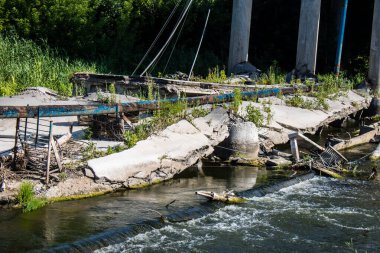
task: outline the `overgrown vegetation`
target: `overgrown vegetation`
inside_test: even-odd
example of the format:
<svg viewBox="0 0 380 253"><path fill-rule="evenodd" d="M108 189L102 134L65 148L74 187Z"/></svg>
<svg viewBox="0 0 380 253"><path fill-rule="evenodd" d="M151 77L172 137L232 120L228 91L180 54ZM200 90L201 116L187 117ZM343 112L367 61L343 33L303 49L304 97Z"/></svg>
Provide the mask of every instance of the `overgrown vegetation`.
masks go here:
<svg viewBox="0 0 380 253"><path fill-rule="evenodd" d="M24 212L30 212L40 208L46 205L47 203L46 199L39 198L35 196L34 187L32 183L27 181L21 183L19 191L17 196L17 200L20 205L23 209Z"/></svg>
<svg viewBox="0 0 380 253"><path fill-rule="evenodd" d="M242 103L243 99L242 98L241 90L239 88L235 88L233 93L234 95L232 103L230 104L230 108L235 114L238 113L239 108Z"/></svg>
<svg viewBox="0 0 380 253"><path fill-rule="evenodd" d="M271 85L276 84L284 84L285 82L286 73L281 70L277 61L274 61L267 71L266 73L262 73L257 80L256 83L259 84Z"/></svg>
<svg viewBox="0 0 380 253"><path fill-rule="evenodd" d="M0 96L11 95L21 91L27 87L38 86L46 87L54 90L63 95L72 95L72 85L69 81L72 74L77 71L96 71L95 65L90 65L78 60L72 60L67 57L59 56L58 52L45 46L38 46L33 42L15 37L5 37L0 35Z"/></svg>
<svg viewBox="0 0 380 253"><path fill-rule="evenodd" d="M154 133L162 130L171 125L176 123L182 119L185 119L190 121L194 118L206 116L209 112L209 110L204 108L196 107L189 111L189 107L186 101L180 101L173 103L169 102L165 102L160 104L160 110L152 111L152 117L148 119L143 121L137 126L132 130L126 131L124 134L124 139L125 145L129 148L134 146L138 141L143 140L147 138Z"/></svg>
<svg viewBox="0 0 380 253"><path fill-rule="evenodd" d="M221 67L217 66L213 68L209 68L207 77L205 78L195 78L195 80L204 82L217 83L226 83L224 82L228 81L228 77L227 77L225 69L221 69L219 68Z"/></svg>
<svg viewBox="0 0 380 253"><path fill-rule="evenodd" d="M260 109L255 107L252 105L248 105L246 108L247 115L246 118L248 121L252 122L258 127L262 127L264 122L264 115L262 114Z"/></svg>

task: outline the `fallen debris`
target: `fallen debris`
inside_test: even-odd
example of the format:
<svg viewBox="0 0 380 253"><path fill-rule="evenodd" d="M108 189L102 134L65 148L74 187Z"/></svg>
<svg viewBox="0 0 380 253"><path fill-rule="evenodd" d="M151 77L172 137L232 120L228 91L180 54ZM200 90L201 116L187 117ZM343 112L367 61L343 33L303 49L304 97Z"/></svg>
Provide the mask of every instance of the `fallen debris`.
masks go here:
<svg viewBox="0 0 380 253"><path fill-rule="evenodd" d="M197 195L199 195L205 197L209 200L214 201L218 201L228 203L233 203L233 204L246 202L247 200L244 198L238 196L232 191L230 191L226 190L228 191L223 191L223 192L219 194L217 193L205 191L198 191L194 193Z"/></svg>

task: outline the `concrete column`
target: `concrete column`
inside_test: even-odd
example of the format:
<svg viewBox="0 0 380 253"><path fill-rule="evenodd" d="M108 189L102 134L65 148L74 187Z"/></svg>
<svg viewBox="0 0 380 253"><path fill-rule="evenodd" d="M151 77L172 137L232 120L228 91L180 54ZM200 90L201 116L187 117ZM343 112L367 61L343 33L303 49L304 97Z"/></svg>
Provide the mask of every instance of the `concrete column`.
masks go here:
<svg viewBox="0 0 380 253"><path fill-rule="evenodd" d="M233 67L237 64L243 62L248 61L248 57L250 34L251 18L252 10L252 6L253 0L233 0L233 8L231 29L230 42L229 59L228 68L228 72L231 73Z"/></svg>
<svg viewBox="0 0 380 253"><path fill-rule="evenodd" d="M380 0L375 0L374 14L373 18L372 31L372 37L370 49L369 75L369 79L370 81L373 85L375 90L378 92L380 91Z"/></svg>
<svg viewBox="0 0 380 253"><path fill-rule="evenodd" d="M301 0L301 6L299 26L298 41L297 52L296 65L296 69L300 71L304 71L308 70L315 75L318 43L319 28L320 18L321 0Z"/></svg>

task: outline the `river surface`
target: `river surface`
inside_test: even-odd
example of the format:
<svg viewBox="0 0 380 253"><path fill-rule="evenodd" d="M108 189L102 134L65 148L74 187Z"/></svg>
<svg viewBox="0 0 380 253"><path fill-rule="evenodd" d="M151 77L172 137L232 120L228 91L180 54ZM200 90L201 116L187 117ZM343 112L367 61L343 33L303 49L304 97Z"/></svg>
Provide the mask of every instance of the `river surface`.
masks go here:
<svg viewBox="0 0 380 253"><path fill-rule="evenodd" d="M121 243L111 243L100 248L95 252L356 252L380 252L380 181L371 181L350 179L341 181L324 177L317 177L308 181L281 190L261 198L251 197L249 203L225 206L200 218L183 222L166 224L166 226L123 239ZM273 182L288 175L293 172L259 169L248 167L230 167L217 164L207 164L201 170L191 168L173 180L141 190L120 192L85 200L56 203L31 213L22 213L16 210L0 210L0 252L22 252L32 250L40 251L63 244L67 244L115 229L124 227L145 220L155 218L162 214L169 214L179 210L204 203L204 199L193 194L198 190L221 191L228 189L242 191L267 182ZM345 154L354 160L374 149L374 145L366 145ZM368 173L373 164L363 161L356 170ZM173 200L177 200L166 208L165 206Z"/></svg>

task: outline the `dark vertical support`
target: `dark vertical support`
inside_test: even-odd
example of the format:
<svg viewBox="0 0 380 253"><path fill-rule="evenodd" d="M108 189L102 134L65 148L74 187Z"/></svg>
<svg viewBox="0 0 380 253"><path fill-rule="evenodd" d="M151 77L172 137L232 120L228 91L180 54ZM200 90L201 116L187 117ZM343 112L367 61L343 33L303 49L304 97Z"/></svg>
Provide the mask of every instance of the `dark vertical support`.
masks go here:
<svg viewBox="0 0 380 253"><path fill-rule="evenodd" d="M50 165L51 160L51 156L52 140L53 136L52 135L52 131L53 123L54 122L50 121L49 130L49 137L47 159L46 176L46 183L48 186L49 182Z"/></svg>
<svg viewBox="0 0 380 253"><path fill-rule="evenodd" d="M24 142L26 142L27 131L28 123L28 118L25 118L25 122L24 137Z"/></svg>
<svg viewBox="0 0 380 253"><path fill-rule="evenodd" d="M348 5L348 0L340 0L345 2L341 9L341 16L339 32L339 36L337 49L336 56L336 61L335 72L337 77L338 77L340 73L341 61L343 46L345 30L346 25L346 21Z"/></svg>
<svg viewBox="0 0 380 253"><path fill-rule="evenodd" d="M26 142L27 131L28 123L28 117L25 118L25 122L24 137L24 142ZM28 115L28 111L29 103L26 108L27 113Z"/></svg>
<svg viewBox="0 0 380 253"><path fill-rule="evenodd" d="M14 153L13 162L13 166L12 164L13 169L16 169L17 152L18 150L17 145L18 147L19 128L20 124L20 118L17 118L16 125L15 138Z"/></svg>
<svg viewBox="0 0 380 253"><path fill-rule="evenodd" d="M37 121L36 132L35 143L35 147L37 147L39 134L39 130L40 114L40 109L38 106L37 113Z"/></svg>

